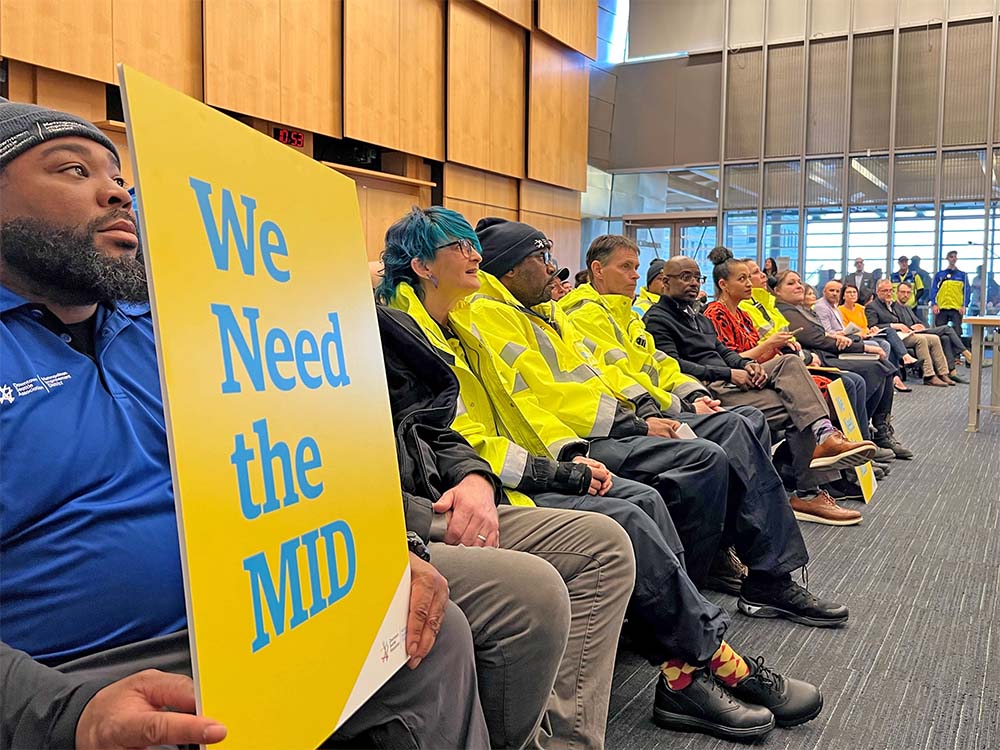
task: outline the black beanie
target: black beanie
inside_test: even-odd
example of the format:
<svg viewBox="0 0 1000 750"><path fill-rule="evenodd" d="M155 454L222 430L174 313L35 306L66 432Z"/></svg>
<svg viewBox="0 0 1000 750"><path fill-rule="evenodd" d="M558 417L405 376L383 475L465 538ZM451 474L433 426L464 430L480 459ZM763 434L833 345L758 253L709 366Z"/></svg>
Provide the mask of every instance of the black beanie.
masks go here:
<svg viewBox="0 0 1000 750"><path fill-rule="evenodd" d="M650 262L646 277L646 283L647 287L651 284L654 279L659 275L665 265L666 261L660 258L657 258Z"/></svg>
<svg viewBox="0 0 1000 750"><path fill-rule="evenodd" d="M495 217L485 217L478 222L475 230L480 242L482 259L480 266L482 270L494 276L499 277L505 274L530 254L543 247L535 242L547 239L542 232L526 224Z"/></svg>

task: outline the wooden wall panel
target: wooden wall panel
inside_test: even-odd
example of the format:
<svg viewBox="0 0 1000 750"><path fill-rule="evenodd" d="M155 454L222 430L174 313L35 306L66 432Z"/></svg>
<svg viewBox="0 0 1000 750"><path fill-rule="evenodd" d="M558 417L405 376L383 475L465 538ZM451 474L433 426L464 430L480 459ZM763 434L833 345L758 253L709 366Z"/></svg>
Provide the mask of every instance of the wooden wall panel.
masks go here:
<svg viewBox="0 0 1000 750"><path fill-rule="evenodd" d="M344 136L441 161L445 159L444 100L444 0L346 0L344 18Z"/></svg>
<svg viewBox="0 0 1000 750"><path fill-rule="evenodd" d="M463 214L473 227L479 219L488 216L496 216L518 221L518 180L449 163L444 166L443 185L444 205Z"/></svg>
<svg viewBox="0 0 1000 750"><path fill-rule="evenodd" d="M453 0L449 6L448 123L448 160L517 177L524 177L525 85L525 35L522 29L474 3Z"/></svg>
<svg viewBox="0 0 1000 750"><path fill-rule="evenodd" d="M518 210L503 207L472 202L455 198L445 197L444 206L462 214L473 228L479 220L486 217L499 217L514 221L520 220Z"/></svg>
<svg viewBox="0 0 1000 750"><path fill-rule="evenodd" d="M520 183L520 206L522 210L538 213L542 213L564 218L577 219L581 218L581 197L580 192L525 180Z"/></svg>
<svg viewBox="0 0 1000 750"><path fill-rule="evenodd" d="M98 122L106 119L106 90L103 82L80 77L45 68L35 67L35 103L57 110L70 112L93 122Z"/></svg>
<svg viewBox="0 0 1000 750"><path fill-rule="evenodd" d="M528 165L527 176L532 179L580 191L586 190L586 177L589 65L584 57L539 34L532 33L531 41L528 131Z"/></svg>
<svg viewBox="0 0 1000 750"><path fill-rule="evenodd" d="M400 83L399 51L397 43L400 11L398 0L346 0L344 10L344 136L397 148L400 139L397 94Z"/></svg>
<svg viewBox="0 0 1000 750"><path fill-rule="evenodd" d="M281 0L280 10L281 88L281 115L279 119L283 124L335 137L342 137L342 42L342 2L338 0Z"/></svg>
<svg viewBox="0 0 1000 750"><path fill-rule="evenodd" d="M203 99L202 32L202 0L157 0L153 2L137 2L133 0L113 0L112 10L113 26L113 64L125 63L199 100Z"/></svg>
<svg viewBox="0 0 1000 750"><path fill-rule="evenodd" d="M396 92L396 99L399 103L400 129L399 150L440 161L445 161L445 9L443 0L400 0L400 32L399 37L400 89Z"/></svg>
<svg viewBox="0 0 1000 750"><path fill-rule="evenodd" d="M384 238L386 230L409 211L413 205L427 206L430 202L430 189L426 187L394 183L370 177L347 174L356 182L363 232L365 239L367 257L369 261L379 260L384 248Z"/></svg>
<svg viewBox="0 0 1000 750"><path fill-rule="evenodd" d="M0 56L34 64L92 79L110 82L115 80L112 57L112 0L4 0L0 5Z"/></svg>
<svg viewBox="0 0 1000 750"><path fill-rule="evenodd" d="M532 0L477 0L478 3L490 9L523 27L530 30L533 24L532 7Z"/></svg>
<svg viewBox="0 0 1000 750"><path fill-rule="evenodd" d="M35 69L32 65L11 60L8 63L8 96L11 101L25 103L36 103L36 92Z"/></svg>
<svg viewBox="0 0 1000 750"><path fill-rule="evenodd" d="M279 0L211 0L204 5L204 41L205 101L214 106L274 121L281 120L280 51L280 23Z"/></svg>
<svg viewBox="0 0 1000 750"><path fill-rule="evenodd" d="M592 59L596 59L597 51L597 26L598 0L538 0L538 28L573 49Z"/></svg>

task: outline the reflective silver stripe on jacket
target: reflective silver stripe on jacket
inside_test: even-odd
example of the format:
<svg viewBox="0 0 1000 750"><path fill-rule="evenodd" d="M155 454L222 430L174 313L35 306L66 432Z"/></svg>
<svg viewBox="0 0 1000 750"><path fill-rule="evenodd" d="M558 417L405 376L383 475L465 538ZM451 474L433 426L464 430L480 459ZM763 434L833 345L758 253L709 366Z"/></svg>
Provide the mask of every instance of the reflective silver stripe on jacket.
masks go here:
<svg viewBox="0 0 1000 750"><path fill-rule="evenodd" d="M644 387L637 383L635 383L624 388L622 392L625 397L630 400L633 400L647 394L648 392Z"/></svg>
<svg viewBox="0 0 1000 750"><path fill-rule="evenodd" d="M503 348L500 353L500 357L508 366L513 367L515 362L527 349L527 348L514 342L508 342Z"/></svg>
<svg viewBox="0 0 1000 750"><path fill-rule="evenodd" d="M645 364L640 368L642 373L646 374L650 379L653 385L659 386L659 377L658 370L653 365Z"/></svg>
<svg viewBox="0 0 1000 750"><path fill-rule="evenodd" d="M529 389L525 381L520 372L515 373L515 377L512 389L512 394L516 394Z"/></svg>
<svg viewBox="0 0 1000 750"><path fill-rule="evenodd" d="M456 418L463 415L467 413L467 408L460 394L457 400Z"/></svg>
<svg viewBox="0 0 1000 750"><path fill-rule="evenodd" d="M524 476L530 457L527 451L513 442L509 442L503 465L499 474L501 481L506 487L516 488Z"/></svg>
<svg viewBox="0 0 1000 750"><path fill-rule="evenodd" d="M606 394L602 394L599 403L596 417L591 430L589 434L594 437L605 437L609 435L613 426L618 404L616 399Z"/></svg>
<svg viewBox="0 0 1000 750"><path fill-rule="evenodd" d="M556 351L546 333L533 324L532 329L541 354L547 365L553 378L557 382L576 382L583 383L595 377L597 373L592 368L585 364L581 364L568 373L560 368Z"/></svg>
<svg viewBox="0 0 1000 750"><path fill-rule="evenodd" d="M608 350L605 355L605 360L606 364L611 365L623 359L627 359L627 355L625 351L616 348Z"/></svg>

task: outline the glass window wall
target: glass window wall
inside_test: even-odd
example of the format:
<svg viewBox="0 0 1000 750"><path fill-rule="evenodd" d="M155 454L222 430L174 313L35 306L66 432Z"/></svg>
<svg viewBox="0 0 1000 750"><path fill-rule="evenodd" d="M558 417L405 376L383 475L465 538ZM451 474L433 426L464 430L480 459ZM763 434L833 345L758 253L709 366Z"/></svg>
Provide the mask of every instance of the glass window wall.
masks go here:
<svg viewBox="0 0 1000 750"><path fill-rule="evenodd" d="M865 262L865 268L877 278L888 275L886 271L886 263L888 251L888 207L884 205L878 206L866 206L851 206L848 217L847 254L852 268L854 259L861 257Z"/></svg>
<svg viewBox="0 0 1000 750"><path fill-rule="evenodd" d="M842 266L844 223L844 214L841 208L829 206L807 208L805 219L805 263L802 272L804 281L814 286L822 284L839 273Z"/></svg>

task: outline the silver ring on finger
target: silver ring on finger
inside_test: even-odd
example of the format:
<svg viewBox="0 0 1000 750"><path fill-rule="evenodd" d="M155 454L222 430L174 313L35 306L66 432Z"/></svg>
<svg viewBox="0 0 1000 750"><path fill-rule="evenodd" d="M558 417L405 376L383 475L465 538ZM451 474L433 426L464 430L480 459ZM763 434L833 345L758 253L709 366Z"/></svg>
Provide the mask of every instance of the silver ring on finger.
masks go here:
<svg viewBox="0 0 1000 750"><path fill-rule="evenodd" d="M481 534L478 534L477 537L480 540L484 543L487 542L487 537Z"/></svg>

